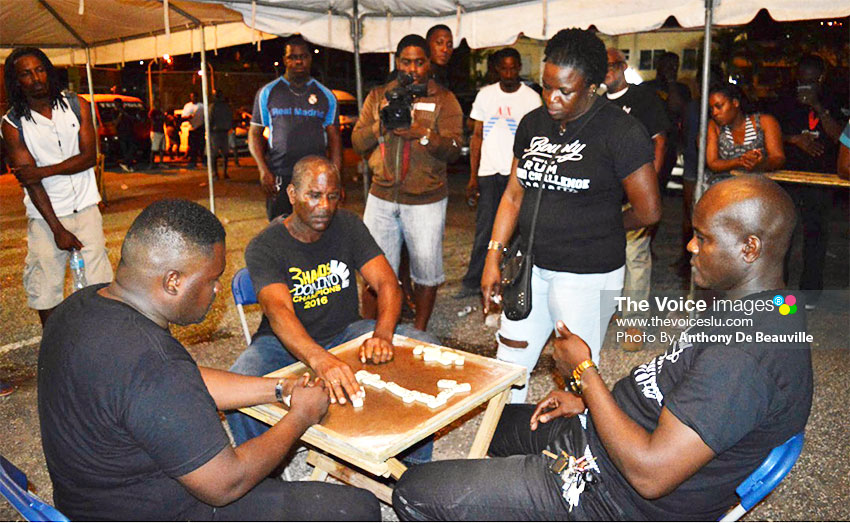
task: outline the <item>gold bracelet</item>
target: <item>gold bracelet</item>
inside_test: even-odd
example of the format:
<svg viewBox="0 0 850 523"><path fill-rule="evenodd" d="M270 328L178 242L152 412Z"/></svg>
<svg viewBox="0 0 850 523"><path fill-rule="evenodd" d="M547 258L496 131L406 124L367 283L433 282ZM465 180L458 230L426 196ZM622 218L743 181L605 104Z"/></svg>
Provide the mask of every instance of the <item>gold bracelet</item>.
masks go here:
<svg viewBox="0 0 850 523"><path fill-rule="evenodd" d="M504 250L504 246L499 242L491 239L488 244L488 250L495 250L500 252Z"/></svg>
<svg viewBox="0 0 850 523"><path fill-rule="evenodd" d="M596 364L591 359L587 359L576 366L571 375L568 377L567 384L570 391L580 396L582 393L582 382L581 378L584 371L591 367L596 367Z"/></svg>

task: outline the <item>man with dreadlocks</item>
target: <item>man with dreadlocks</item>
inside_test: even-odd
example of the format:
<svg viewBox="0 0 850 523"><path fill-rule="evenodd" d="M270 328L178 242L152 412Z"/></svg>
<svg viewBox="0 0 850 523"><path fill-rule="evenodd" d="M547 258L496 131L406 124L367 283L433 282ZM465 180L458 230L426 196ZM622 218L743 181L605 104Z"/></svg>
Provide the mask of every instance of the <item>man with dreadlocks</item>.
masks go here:
<svg viewBox="0 0 850 523"><path fill-rule="evenodd" d="M71 250L80 250L85 264L85 274L88 285L112 281L113 273L107 254L101 216L98 206L100 199L93 168L96 160L95 134L89 104L73 93L62 91L58 73L46 55L35 47L16 48L5 61L5 83L10 109L3 118L0 130L7 146L12 171L25 190L24 200L28 222L28 248L23 279L29 306L38 311L42 326L63 297L66 264Z"/></svg>

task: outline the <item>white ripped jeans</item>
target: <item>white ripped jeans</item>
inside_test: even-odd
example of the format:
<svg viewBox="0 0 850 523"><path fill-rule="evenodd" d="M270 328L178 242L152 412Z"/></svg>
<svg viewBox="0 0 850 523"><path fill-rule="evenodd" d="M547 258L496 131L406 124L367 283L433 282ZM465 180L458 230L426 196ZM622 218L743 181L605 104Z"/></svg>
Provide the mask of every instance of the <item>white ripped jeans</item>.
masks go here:
<svg viewBox="0 0 850 523"><path fill-rule="evenodd" d="M598 363L603 339L609 321L615 310L615 297L619 295L623 287L624 266L607 273L586 274L552 271L534 266L532 272L532 310L527 318L517 321L510 320L502 313L501 326L497 334L498 348L497 359L525 366L529 376L536 364L540 354L554 328L557 320L562 320L571 331L581 337L590 348L593 361ZM525 403L528 391L528 386L513 390L511 403ZM527 347L521 348L510 347L502 342L500 338L527 343Z"/></svg>

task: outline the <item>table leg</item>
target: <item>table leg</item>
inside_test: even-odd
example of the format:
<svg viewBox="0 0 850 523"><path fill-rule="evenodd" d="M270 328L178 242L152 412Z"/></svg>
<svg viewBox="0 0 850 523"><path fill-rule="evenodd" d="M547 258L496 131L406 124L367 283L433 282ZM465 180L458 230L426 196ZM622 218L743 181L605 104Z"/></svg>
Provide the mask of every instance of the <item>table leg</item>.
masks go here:
<svg viewBox="0 0 850 523"><path fill-rule="evenodd" d="M352 469L323 454L312 451L308 455L307 461L315 467L313 474L315 476L317 471L321 471L326 478L329 475L347 484L367 490L373 493L380 500L390 505L392 504L392 488L366 475Z"/></svg>
<svg viewBox="0 0 850 523"><path fill-rule="evenodd" d="M390 475L396 480L400 478L407 468L403 463L396 458L391 458L386 462Z"/></svg>
<svg viewBox="0 0 850 523"><path fill-rule="evenodd" d="M320 459L321 455L312 450L308 451L307 463L313 465L314 469L310 477L310 481L325 481L329 475L327 471L320 467Z"/></svg>
<svg viewBox="0 0 850 523"><path fill-rule="evenodd" d="M483 418L468 455L468 459L475 459L485 457L496 428L499 419L511 393L511 389L510 388L493 397L489 402Z"/></svg>

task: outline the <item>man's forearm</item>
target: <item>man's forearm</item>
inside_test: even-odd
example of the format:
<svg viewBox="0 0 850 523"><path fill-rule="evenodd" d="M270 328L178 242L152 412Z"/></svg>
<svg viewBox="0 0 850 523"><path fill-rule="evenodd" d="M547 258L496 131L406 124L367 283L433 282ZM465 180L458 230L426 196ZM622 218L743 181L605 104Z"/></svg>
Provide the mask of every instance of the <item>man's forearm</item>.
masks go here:
<svg viewBox="0 0 850 523"><path fill-rule="evenodd" d="M620 409L601 377L594 367L582 373L582 397L592 417L594 427L607 453L617 468L632 485L637 489L646 481L647 473L651 476L657 472L652 468L651 459L647 455L649 451L650 434Z"/></svg>
<svg viewBox="0 0 850 523"><path fill-rule="evenodd" d="M477 180L480 166L482 139L474 134L470 139L470 180Z"/></svg>
<svg viewBox="0 0 850 523"><path fill-rule="evenodd" d="M202 377L209 392L213 398L219 410L231 410L261 404L276 402L275 389L278 379L247 376L209 367L199 367Z"/></svg>
<svg viewBox="0 0 850 523"><path fill-rule="evenodd" d="M58 175L73 175L84 171L94 166L96 162L96 157L94 153L82 153L71 157L57 164L48 166L44 166L40 168L42 179Z"/></svg>
<svg viewBox="0 0 850 523"><path fill-rule="evenodd" d="M653 166L657 174L660 171L664 161L666 150L666 136L664 133L660 133L653 137L654 151L654 157Z"/></svg>
<svg viewBox="0 0 850 523"><path fill-rule="evenodd" d="M214 500L203 500L208 503L222 506L237 500L249 491L272 472L290 451L310 425L296 414L287 414L267 431L262 434L243 443L233 450L236 456L236 466L222 472L228 476L220 479L226 485L218 498Z"/></svg>
<svg viewBox="0 0 850 523"><path fill-rule="evenodd" d="M300 361L313 368L319 358L327 354L326 350L315 341L306 330L292 310L277 311L273 314L267 314L273 331L286 349Z"/></svg>
<svg viewBox="0 0 850 523"><path fill-rule="evenodd" d="M401 305L401 290L394 281L392 287L386 290L382 289L377 289L377 317L374 331L375 335L391 343L395 328L399 320Z"/></svg>
<svg viewBox="0 0 850 523"><path fill-rule="evenodd" d="M254 159L261 174L263 173L270 172L266 159L266 153L268 146L267 142L260 132L259 136L249 130L248 144L249 148L249 152Z"/></svg>
<svg viewBox="0 0 850 523"><path fill-rule="evenodd" d="M29 195L32 202L35 207L43 217L54 234L59 230L65 229L56 215L46 191L41 183L26 185L25 189Z"/></svg>

